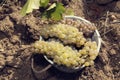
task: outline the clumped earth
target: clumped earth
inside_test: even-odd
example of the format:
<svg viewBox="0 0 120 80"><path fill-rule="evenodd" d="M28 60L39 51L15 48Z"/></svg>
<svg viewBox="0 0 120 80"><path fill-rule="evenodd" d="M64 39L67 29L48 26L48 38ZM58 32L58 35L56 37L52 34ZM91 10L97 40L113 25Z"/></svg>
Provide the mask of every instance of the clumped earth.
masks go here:
<svg viewBox="0 0 120 80"><path fill-rule="evenodd" d="M102 44L101 49L98 56L95 61L95 65L90 67L87 67L78 72L74 73L65 73L61 72L55 68L53 67L46 71L41 74L37 73L34 73L31 69L31 57L34 50L31 46L31 44L38 40L39 40L39 34L40 36L39 27L43 25L48 23L43 21L36 14L40 12L37 10L30 14L24 17L22 17L19 13L21 8L24 4L26 0L7 0L7 2L3 5L5 6L0 6L0 80L119 80L120 78L120 13L119 15L120 9L120 1L116 0L115 1L109 0L107 1L112 1L103 5L102 2L94 2L94 0L88 0L84 1L80 0L70 0L70 2L66 1L66 7L68 7L74 10L74 14L78 16L80 16L89 20L94 23L97 27L101 35L102 40ZM38 71L42 69L47 65L50 64L40 55L34 55L35 61L35 67ZM99 1L103 1L105 0L101 0Z"/></svg>

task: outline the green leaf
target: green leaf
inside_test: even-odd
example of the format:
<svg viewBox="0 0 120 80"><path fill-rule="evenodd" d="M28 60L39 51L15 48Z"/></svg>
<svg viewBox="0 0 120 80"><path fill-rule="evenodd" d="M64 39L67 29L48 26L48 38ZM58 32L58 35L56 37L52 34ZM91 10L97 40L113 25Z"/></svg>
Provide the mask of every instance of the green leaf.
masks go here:
<svg viewBox="0 0 120 80"><path fill-rule="evenodd" d="M43 18L48 18L49 20L49 18L53 20L56 20L57 21L62 19L62 15L65 11L65 9L62 3L53 3L42 15Z"/></svg>
<svg viewBox="0 0 120 80"><path fill-rule="evenodd" d="M25 16L26 14L32 12L34 8L35 9L39 9L40 3L39 5L40 0L27 0L26 4L24 6L21 11L21 15Z"/></svg>
<svg viewBox="0 0 120 80"><path fill-rule="evenodd" d="M57 3L56 6L55 10L52 14L51 12L51 19L56 20L61 20L62 19L62 15L65 11L65 9L62 3Z"/></svg>
<svg viewBox="0 0 120 80"><path fill-rule="evenodd" d="M45 11L42 15L42 19L46 19L50 18L48 13Z"/></svg>
<svg viewBox="0 0 120 80"><path fill-rule="evenodd" d="M40 3L40 0L30 0L32 1L32 5L31 5L33 9L39 9L40 5L39 1Z"/></svg>
<svg viewBox="0 0 120 80"><path fill-rule="evenodd" d="M50 0L40 0L40 7L46 7L48 5L49 1Z"/></svg>
<svg viewBox="0 0 120 80"><path fill-rule="evenodd" d="M62 19L62 15L58 13L52 13L51 15L51 19L56 20L57 21Z"/></svg>

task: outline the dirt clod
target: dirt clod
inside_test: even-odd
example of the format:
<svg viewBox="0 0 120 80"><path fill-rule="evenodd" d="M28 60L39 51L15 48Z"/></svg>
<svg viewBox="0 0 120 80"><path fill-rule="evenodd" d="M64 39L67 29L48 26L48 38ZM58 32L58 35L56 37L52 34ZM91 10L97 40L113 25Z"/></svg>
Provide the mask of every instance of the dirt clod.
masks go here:
<svg viewBox="0 0 120 80"><path fill-rule="evenodd" d="M4 18L1 22L0 20L0 31L4 32L5 34L12 35L13 31L13 28L14 26L12 22L9 17L10 16L6 16L5 19Z"/></svg>

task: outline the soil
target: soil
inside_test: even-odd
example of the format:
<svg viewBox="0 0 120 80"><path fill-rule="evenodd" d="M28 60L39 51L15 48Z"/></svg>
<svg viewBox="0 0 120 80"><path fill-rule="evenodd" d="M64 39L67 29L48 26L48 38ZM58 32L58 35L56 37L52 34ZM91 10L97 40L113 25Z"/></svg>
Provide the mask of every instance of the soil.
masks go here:
<svg viewBox="0 0 120 80"><path fill-rule="evenodd" d="M39 40L39 29L43 24L47 24L47 22L43 22L40 17L38 17L37 13L39 13L39 11L37 10L23 17L19 14L20 12L21 7L25 4L25 0L7 0L7 2L2 6L0 6L0 80L119 80L120 78L120 16L119 12L120 10L119 5L120 1L114 1L110 3L103 5L98 4L95 2L90 2L79 0L71 0L69 3L68 1L66 6L68 9L68 7L74 10L74 14L78 16L80 16L89 20L94 23L97 27L101 35L102 40L102 44L101 49L98 56L95 61L95 65L93 66L87 67L75 73L65 73L60 71L53 67L46 71L41 74L39 73L34 73L31 68L31 56L34 57L35 61L35 67L38 71L42 69L47 65L50 64L40 55L32 55L34 52L34 48L30 47L35 41Z"/></svg>

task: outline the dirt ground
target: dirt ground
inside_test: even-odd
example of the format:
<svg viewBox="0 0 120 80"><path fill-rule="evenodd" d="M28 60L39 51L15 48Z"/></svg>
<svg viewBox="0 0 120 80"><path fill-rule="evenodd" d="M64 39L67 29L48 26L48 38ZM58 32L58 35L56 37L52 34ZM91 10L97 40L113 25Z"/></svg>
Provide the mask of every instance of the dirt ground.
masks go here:
<svg viewBox="0 0 120 80"><path fill-rule="evenodd" d="M39 40L40 33L39 30L39 26L41 26L46 23L42 21L38 14L39 12L40 11L36 10L32 13L24 17L22 17L19 13L21 8L25 2L25 0L8 0L5 4L0 6L0 80L120 80L120 1L116 1L103 5L97 4L96 2L92 2L92 0L88 0L84 1L80 0L70 0L72 1L68 3L70 4L65 6L74 10L75 15L80 16L94 23L99 31L102 39L102 44L101 49L98 56L95 61L95 65L90 67L87 67L75 73L65 73L60 71L53 67L46 71L41 74L37 73L34 73L31 69L31 57L33 52L34 54L34 50L31 46L30 48L29 46L36 41ZM35 66L38 70L43 69L46 65L50 64L40 55L34 55L35 61Z"/></svg>

